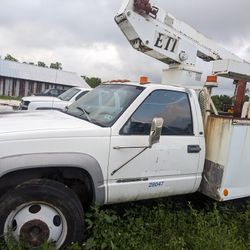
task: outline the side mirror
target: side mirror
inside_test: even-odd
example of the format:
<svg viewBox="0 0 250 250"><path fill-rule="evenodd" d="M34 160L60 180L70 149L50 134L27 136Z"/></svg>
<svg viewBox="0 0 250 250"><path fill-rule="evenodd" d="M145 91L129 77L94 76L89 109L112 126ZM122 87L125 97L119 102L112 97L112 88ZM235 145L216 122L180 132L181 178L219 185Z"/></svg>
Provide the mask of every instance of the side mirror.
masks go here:
<svg viewBox="0 0 250 250"><path fill-rule="evenodd" d="M164 119L162 118L154 118L152 122L150 134L149 139L149 147L152 147L152 145L159 142L162 130L162 128L164 123Z"/></svg>

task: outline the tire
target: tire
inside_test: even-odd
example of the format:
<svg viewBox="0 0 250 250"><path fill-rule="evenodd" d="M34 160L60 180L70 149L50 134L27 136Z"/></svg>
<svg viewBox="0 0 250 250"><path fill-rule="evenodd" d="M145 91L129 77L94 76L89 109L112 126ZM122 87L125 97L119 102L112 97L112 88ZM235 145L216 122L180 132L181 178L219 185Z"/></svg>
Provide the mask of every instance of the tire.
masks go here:
<svg viewBox="0 0 250 250"><path fill-rule="evenodd" d="M55 181L44 179L38 179L26 182L10 190L0 198L0 235L4 235L7 244L8 239L7 234L18 241L22 238L29 247L36 247L41 245L47 241L54 241L56 248L63 248L73 242L83 243L85 231L84 218L84 214L82 206L78 198L74 192L63 184Z"/></svg>

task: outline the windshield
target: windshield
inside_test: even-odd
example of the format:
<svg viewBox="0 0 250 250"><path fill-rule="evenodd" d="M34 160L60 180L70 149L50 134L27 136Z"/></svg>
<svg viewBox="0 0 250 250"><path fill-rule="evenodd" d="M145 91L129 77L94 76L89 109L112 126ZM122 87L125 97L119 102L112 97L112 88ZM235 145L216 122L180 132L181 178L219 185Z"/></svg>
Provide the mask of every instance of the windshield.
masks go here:
<svg viewBox="0 0 250 250"><path fill-rule="evenodd" d="M118 84L116 85L112 84L106 85L101 85L85 95L85 96L72 104L68 108L66 112L71 115L84 119L101 126L108 127L113 125L113 124L127 108L145 88L140 86L122 85Z"/></svg>
<svg viewBox="0 0 250 250"><path fill-rule="evenodd" d="M79 91L80 93L80 89L74 88L72 88L68 90L62 94L58 96L58 98L64 101L68 101L72 99L72 97L74 97Z"/></svg>

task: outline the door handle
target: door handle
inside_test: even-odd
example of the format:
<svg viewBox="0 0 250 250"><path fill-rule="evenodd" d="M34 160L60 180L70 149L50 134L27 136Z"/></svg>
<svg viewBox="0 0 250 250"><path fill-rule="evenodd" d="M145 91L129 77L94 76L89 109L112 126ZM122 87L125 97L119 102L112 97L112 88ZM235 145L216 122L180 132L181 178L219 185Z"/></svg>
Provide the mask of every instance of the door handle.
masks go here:
<svg viewBox="0 0 250 250"><path fill-rule="evenodd" d="M187 151L189 152L187 153L198 153L202 150L200 146L201 145L188 145Z"/></svg>

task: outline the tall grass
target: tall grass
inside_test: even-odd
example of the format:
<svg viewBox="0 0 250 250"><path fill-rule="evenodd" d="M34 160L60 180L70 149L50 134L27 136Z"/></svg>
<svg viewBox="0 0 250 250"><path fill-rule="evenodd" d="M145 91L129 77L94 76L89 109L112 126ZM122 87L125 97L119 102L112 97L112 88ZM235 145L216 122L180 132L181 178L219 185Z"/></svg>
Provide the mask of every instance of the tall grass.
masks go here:
<svg viewBox="0 0 250 250"><path fill-rule="evenodd" d="M250 206L245 202L237 203L231 202L223 204L210 201L200 196L200 200L196 198L191 197L191 199L181 197L141 203L136 203L112 207L105 209L97 209L96 207L92 213L87 214L88 232L88 239L82 249L142 249L146 250L161 249L222 249L230 250L245 249L250 249Z"/></svg>

